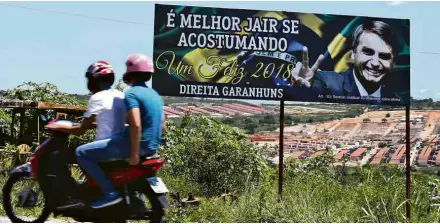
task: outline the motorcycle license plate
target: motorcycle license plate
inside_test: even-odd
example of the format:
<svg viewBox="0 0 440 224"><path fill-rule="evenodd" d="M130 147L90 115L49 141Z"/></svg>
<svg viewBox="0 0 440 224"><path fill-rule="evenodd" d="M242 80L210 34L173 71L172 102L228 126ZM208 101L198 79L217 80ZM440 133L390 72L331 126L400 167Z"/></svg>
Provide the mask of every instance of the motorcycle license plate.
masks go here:
<svg viewBox="0 0 440 224"><path fill-rule="evenodd" d="M160 178L156 177L151 177L147 178L147 180L149 183L154 192L159 194L164 193L165 193L169 192L163 181Z"/></svg>

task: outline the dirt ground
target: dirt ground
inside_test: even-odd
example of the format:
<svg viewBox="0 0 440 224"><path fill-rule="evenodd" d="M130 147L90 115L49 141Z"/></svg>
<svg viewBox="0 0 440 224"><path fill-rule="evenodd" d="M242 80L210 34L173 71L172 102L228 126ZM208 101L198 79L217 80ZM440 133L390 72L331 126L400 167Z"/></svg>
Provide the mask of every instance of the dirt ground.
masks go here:
<svg viewBox="0 0 440 224"><path fill-rule="evenodd" d="M420 137L423 139L428 138L433 134L435 127L438 122L440 118L440 111L429 111L427 117L425 120L425 127L423 131L421 132Z"/></svg>

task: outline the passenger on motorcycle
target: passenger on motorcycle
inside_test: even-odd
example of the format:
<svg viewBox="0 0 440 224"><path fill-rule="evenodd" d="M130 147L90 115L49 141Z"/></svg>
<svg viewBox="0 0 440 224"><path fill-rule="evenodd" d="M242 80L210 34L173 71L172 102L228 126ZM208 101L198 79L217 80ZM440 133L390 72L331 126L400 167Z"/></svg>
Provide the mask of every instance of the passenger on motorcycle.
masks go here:
<svg viewBox="0 0 440 224"><path fill-rule="evenodd" d="M123 135L114 136L108 140L104 140L78 147L76 151L76 157L78 162L81 166L98 183L104 195L99 200L91 204L91 208L101 208L118 203L122 200L115 188L105 175L98 163L105 161L127 159L130 165L139 165L141 156L150 156L155 154L161 143L162 125L164 121L163 112L163 101L159 94L154 90L147 87L145 82L149 81L154 71L152 60L141 54L135 54L129 56L126 62L127 71L123 76L123 81L131 87L125 94L125 102L128 115L128 119L129 127Z"/></svg>
<svg viewBox="0 0 440 224"><path fill-rule="evenodd" d="M124 94L120 91L111 88L114 82L114 72L112 66L108 63L104 61L98 61L89 66L86 73L87 83L88 90L93 94L88 101L87 111L83 114L85 118L82 122L80 126L66 126L51 124L47 125L46 128L65 132L69 134L78 135L84 134L86 130L96 128L97 130L95 141L81 146L76 149L76 155L83 153L89 156L99 157L100 161L113 159L118 157L117 149L112 149L117 153L111 153L110 148L106 150L110 152L103 152L99 149L109 146L113 140L110 137L120 135L124 132L125 126L126 109L124 101ZM70 181L70 176L65 165L67 158L74 153L63 153L60 149L61 155L53 155L58 157L52 160L55 167L51 169L57 169L59 173L61 181ZM78 161L80 165L92 178L99 177L102 173L101 169L95 167L83 159ZM114 189L102 189L105 192L116 200L121 200L116 193L112 193ZM100 183L101 179L95 179ZM70 205L68 201L66 206ZM67 186L68 184L62 185Z"/></svg>
<svg viewBox="0 0 440 224"><path fill-rule="evenodd" d="M151 78L154 72L154 67L151 59L144 55L140 54L133 54L128 57L126 64L127 70L123 77L124 82L131 87L125 93L125 101L127 109L129 125L129 131L131 142L140 142L140 144L131 144L131 154L129 160L130 165L135 165L139 163L139 152L150 154L155 154L160 145L162 139L162 135L166 128L165 121L165 115L163 112L163 98L153 89L148 87L146 84Z"/></svg>

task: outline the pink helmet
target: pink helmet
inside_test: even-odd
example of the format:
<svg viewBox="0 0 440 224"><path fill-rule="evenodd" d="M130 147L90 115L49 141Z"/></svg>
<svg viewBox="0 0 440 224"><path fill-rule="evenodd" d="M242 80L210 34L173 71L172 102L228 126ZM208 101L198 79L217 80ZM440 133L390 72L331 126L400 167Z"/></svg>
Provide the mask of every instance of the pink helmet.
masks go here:
<svg viewBox="0 0 440 224"><path fill-rule="evenodd" d="M125 74L132 72L143 72L154 73L154 66L152 60L148 57L142 54L130 54L126 61L126 65L127 69Z"/></svg>

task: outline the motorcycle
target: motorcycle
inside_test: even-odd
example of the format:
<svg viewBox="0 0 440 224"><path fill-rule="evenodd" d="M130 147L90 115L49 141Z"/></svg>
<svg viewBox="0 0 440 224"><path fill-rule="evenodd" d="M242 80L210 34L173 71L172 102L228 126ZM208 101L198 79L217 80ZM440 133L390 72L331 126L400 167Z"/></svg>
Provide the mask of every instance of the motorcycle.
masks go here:
<svg viewBox="0 0 440 224"><path fill-rule="evenodd" d="M60 149L67 150L68 134L56 131L50 131L50 137L43 142L32 155L29 161L12 170L3 188L3 207L7 215L12 222L45 222L52 213L55 217L60 216L69 217L81 222L125 222L129 220L148 220L152 222L161 222L164 215L164 209L170 207L166 195L168 189L164 183L156 174L165 162L156 156L142 158L139 166L132 166L124 161L119 161L100 163L101 167L120 193L124 200L118 204L99 209L91 209L90 203L97 200L101 194L100 190L95 181L84 174L86 181L74 183L75 199L80 202L70 206L59 206L59 198L55 192L63 189L53 185L54 181L57 177L50 172L49 167L51 153ZM74 126L80 124L67 120L56 119L48 122L68 126ZM40 115L43 121L47 122L46 116ZM24 215L17 214L24 211ZM70 195L70 192L63 192Z"/></svg>

